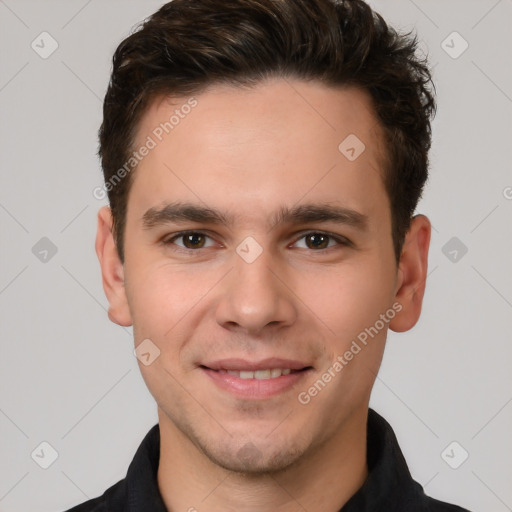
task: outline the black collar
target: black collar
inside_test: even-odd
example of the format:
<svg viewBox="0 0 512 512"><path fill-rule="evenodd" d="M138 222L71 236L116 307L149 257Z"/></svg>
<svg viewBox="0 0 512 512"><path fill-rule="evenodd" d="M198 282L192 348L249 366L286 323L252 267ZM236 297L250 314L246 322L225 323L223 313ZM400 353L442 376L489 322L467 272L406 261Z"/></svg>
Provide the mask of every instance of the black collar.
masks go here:
<svg viewBox="0 0 512 512"><path fill-rule="evenodd" d="M419 506L426 500L422 487L416 482L412 478L402 453L399 447L397 439L391 427L384 418L369 408L367 431L367 461L369 474L364 484L339 512L388 511L397 511L408 510L416 512L430 509Z"/></svg>

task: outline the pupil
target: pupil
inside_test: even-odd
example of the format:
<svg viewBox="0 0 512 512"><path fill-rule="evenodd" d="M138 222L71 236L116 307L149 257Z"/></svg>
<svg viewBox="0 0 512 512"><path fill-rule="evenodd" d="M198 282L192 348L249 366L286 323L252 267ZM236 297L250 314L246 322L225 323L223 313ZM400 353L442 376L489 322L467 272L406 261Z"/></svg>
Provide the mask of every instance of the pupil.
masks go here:
<svg viewBox="0 0 512 512"><path fill-rule="evenodd" d="M312 245L317 248L321 246L319 245L325 244L326 239L327 241L327 236L320 234L312 234L310 235L309 236L309 240L312 241ZM315 243L313 239L317 238L321 239L319 243Z"/></svg>
<svg viewBox="0 0 512 512"><path fill-rule="evenodd" d="M188 245L189 243L192 247L196 247L204 245L200 244L201 240L198 241L198 237L199 239L203 236L199 234L190 234L185 236Z"/></svg>

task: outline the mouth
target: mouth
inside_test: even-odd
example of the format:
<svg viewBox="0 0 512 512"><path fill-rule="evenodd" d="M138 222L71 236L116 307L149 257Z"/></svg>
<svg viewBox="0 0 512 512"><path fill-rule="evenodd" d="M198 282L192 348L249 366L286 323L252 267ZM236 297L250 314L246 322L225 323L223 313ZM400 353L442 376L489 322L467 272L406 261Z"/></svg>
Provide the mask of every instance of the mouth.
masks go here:
<svg viewBox="0 0 512 512"><path fill-rule="evenodd" d="M297 361L286 360L273 358L258 362L254 362L238 359L229 359L202 364L198 367L222 390L226 391L238 398L251 399L266 399L285 392L296 386L298 382L302 380L313 370L313 366Z"/></svg>
<svg viewBox="0 0 512 512"><path fill-rule="evenodd" d="M243 379L253 379L264 380L276 378L280 377L283 375L287 375L293 372L298 372L304 370L293 370L289 368L273 368L271 369L259 370L255 371L233 370L227 370L223 369L217 370L220 374L227 374Z"/></svg>
<svg viewBox="0 0 512 512"><path fill-rule="evenodd" d="M217 370L201 365L201 368L218 372L220 374L227 374L244 380L249 379L265 380L277 378L282 376L304 371L313 368L310 366L297 370L289 368L271 368L253 371L247 370L235 370L219 369Z"/></svg>

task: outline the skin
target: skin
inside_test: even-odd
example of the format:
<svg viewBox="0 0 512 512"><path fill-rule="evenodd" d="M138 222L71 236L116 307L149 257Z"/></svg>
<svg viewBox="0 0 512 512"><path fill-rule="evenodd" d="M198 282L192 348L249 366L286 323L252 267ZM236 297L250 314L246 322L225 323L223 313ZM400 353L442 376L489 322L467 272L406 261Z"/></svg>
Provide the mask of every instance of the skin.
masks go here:
<svg viewBox="0 0 512 512"><path fill-rule="evenodd" d="M384 140L367 93L354 88L336 89L314 82L275 78L250 89L224 85L211 87L196 96L197 106L139 163L129 195L125 236L125 263L120 261L112 234L112 220L108 206L99 211L96 247L109 306L109 318L121 326L133 325L136 346L149 337L161 353L148 367L139 362L141 373L158 406L161 441L158 486L168 510L253 511L339 510L366 480L366 425L370 393L381 362L388 327L398 332L410 329L419 319L426 278L431 225L425 216L414 217L397 266L392 244L390 203L383 185ZM257 361L271 356L302 361L313 368L292 388L266 399L241 399L213 384L199 364L231 356ZM366 229L330 222L268 226L278 208L307 203L328 203L354 210L366 217ZM193 222L169 223L145 229L141 220L146 210L176 201L186 201L234 215L233 226ZM320 378L338 357L347 351L358 334L374 324L394 303L402 308L306 406L297 397ZM188 98L160 98L150 105L137 129L140 144ZM355 134L367 147L355 161L349 161L337 147L350 134ZM250 235L263 249L258 258L249 264L235 250ZM165 245L162 241L183 230L198 230L207 235L189 249L181 237ZM327 233L350 240L349 246L323 238L322 253L306 234Z"/></svg>

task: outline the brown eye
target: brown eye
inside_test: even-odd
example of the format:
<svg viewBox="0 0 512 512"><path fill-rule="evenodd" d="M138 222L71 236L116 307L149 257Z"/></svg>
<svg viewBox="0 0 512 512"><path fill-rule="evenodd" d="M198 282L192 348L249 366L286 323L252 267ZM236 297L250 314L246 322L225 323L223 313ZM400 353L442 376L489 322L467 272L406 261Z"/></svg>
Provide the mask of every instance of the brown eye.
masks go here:
<svg viewBox="0 0 512 512"><path fill-rule="evenodd" d="M213 243L208 235L201 232L195 232L183 232L175 235L163 241L164 244L170 246L174 245L178 248L182 250L189 249L193 250L211 247ZM207 242L209 238L210 242Z"/></svg>
<svg viewBox="0 0 512 512"><path fill-rule="evenodd" d="M326 251L333 249L347 247L351 247L352 245L350 241L344 237L339 235L338 236L327 233L311 231L303 234L294 244L297 247L303 249L309 249L315 252L321 253L322 251Z"/></svg>
<svg viewBox="0 0 512 512"><path fill-rule="evenodd" d="M197 233L190 233L180 236L183 240L185 247L192 249L198 248L202 248L205 244L204 235Z"/></svg>
<svg viewBox="0 0 512 512"><path fill-rule="evenodd" d="M315 249L324 249L328 247L330 237L321 233L312 233L305 236L306 244L308 248Z"/></svg>

